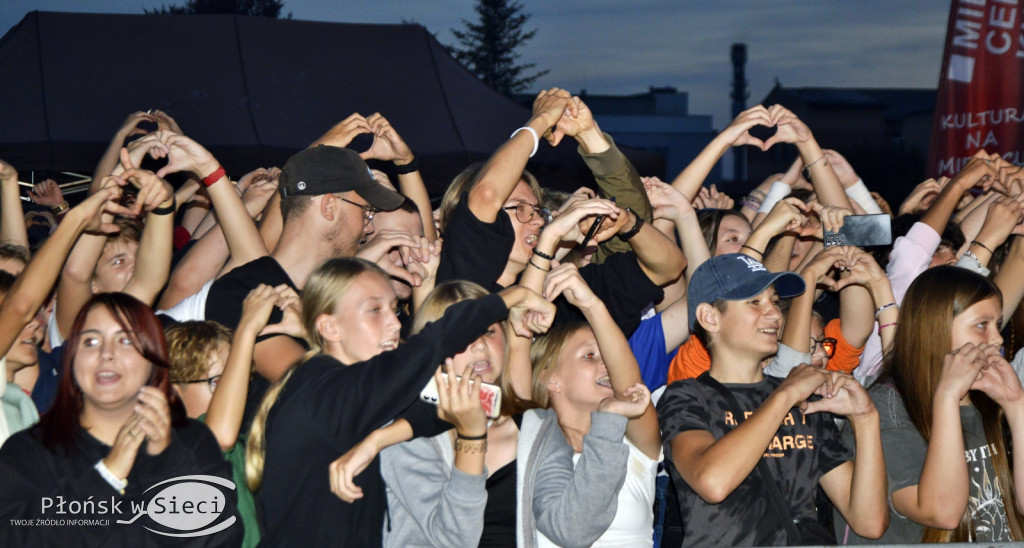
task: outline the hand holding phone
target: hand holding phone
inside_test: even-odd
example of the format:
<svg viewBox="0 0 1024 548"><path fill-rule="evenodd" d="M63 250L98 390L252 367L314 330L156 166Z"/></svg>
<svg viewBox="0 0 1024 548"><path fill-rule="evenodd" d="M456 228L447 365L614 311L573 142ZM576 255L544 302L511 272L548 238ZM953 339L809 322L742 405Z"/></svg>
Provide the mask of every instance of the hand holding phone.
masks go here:
<svg viewBox="0 0 1024 548"><path fill-rule="evenodd" d="M501 406L501 388L495 385L470 379L464 382L474 382L479 383L479 397L485 416L490 419L495 419L500 416ZM439 389L436 375L428 383L420 393L420 399L430 404L438 405L440 401ZM440 377L447 386L449 376L447 373L441 373ZM456 376L457 382L463 383L462 377ZM451 359L445 361L450 363Z"/></svg>

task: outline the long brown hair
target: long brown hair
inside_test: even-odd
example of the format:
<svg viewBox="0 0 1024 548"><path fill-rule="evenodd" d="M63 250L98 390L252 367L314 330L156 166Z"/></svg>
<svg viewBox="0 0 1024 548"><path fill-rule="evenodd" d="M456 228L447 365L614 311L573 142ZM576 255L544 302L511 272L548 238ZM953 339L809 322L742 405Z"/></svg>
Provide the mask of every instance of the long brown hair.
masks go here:
<svg viewBox="0 0 1024 548"><path fill-rule="evenodd" d="M928 269L913 282L904 297L891 351L886 358L885 367L877 382L891 382L899 391L910 419L925 440L930 442L934 395L942 370L943 359L952 347L951 327L954 318L974 304L993 297L1002 300L1000 290L987 278L962 268L944 265ZM1002 408L981 392L972 390L970 397L982 418L987 443L995 447L992 457L1012 537L1016 540L1024 540L1024 524L1016 508L1016 498L1004 435ZM956 530L926 529L922 542L963 542L973 540L973 522L969 507Z"/></svg>
<svg viewBox="0 0 1024 548"><path fill-rule="evenodd" d="M91 297L77 314L71 329L71 333L65 344L62 365L63 374L51 409L41 417L39 426L44 444L51 448L59 445L70 449L75 436L81 429L79 418L84 405L82 392L75 379L74 371L75 361L87 316L93 309L104 307L112 314L118 324L128 335L137 351L153 366L146 385L158 388L163 393L171 408L172 423L179 424L185 419L184 409L176 394L170 387L167 344L161 324L149 307L130 295L123 293L100 293Z"/></svg>

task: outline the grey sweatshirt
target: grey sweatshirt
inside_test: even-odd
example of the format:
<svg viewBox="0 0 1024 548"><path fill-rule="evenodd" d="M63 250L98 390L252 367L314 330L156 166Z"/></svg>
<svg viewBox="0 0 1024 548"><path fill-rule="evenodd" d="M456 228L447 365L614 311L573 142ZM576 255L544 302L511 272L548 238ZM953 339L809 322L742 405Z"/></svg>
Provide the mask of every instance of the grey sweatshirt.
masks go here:
<svg viewBox="0 0 1024 548"><path fill-rule="evenodd" d="M573 451L566 441L552 410L530 410L524 416L517 449L517 546L531 548L536 545L536 529L561 546L589 546L606 530L616 513L618 492L624 482L629 449L622 441L628 420L621 415L593 412L590 434L586 435L578 467L573 467ZM487 498L485 474L478 476L466 474L454 468L454 455L449 437L447 433L432 438L417 439L385 449L381 454L381 474L386 482L391 529L384 532L384 547L442 546L477 546L483 529L483 516Z"/></svg>

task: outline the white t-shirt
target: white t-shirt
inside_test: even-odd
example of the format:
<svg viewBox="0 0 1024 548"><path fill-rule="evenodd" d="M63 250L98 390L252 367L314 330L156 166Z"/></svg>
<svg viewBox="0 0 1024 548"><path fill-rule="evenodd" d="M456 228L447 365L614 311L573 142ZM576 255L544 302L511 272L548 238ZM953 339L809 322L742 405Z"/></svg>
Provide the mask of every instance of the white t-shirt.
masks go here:
<svg viewBox="0 0 1024 548"><path fill-rule="evenodd" d="M205 309L208 296L211 288L215 280L210 280L196 293L184 299L177 304L165 310L160 310L156 313L164 314L172 318L177 322L194 321L205 321Z"/></svg>
<svg viewBox="0 0 1024 548"><path fill-rule="evenodd" d="M628 468L623 485L619 492L617 512L606 532L591 546L596 547L619 547L628 548L653 546L653 529L654 517L653 512L658 464L663 458L663 452L659 452L658 460L653 460L648 457L624 437L623 442L629 447ZM541 548L558 547L538 530L537 535L538 539L537 546ZM581 455L577 452L573 458L575 467Z"/></svg>

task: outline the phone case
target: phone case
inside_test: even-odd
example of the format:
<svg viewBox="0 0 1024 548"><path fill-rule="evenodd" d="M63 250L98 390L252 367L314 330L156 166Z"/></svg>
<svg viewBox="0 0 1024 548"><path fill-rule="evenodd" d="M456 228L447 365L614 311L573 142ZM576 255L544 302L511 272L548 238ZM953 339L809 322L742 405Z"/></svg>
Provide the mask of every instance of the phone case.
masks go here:
<svg viewBox="0 0 1024 548"><path fill-rule="evenodd" d="M500 416L501 402L501 391L499 387L495 385L487 383L482 383L480 389L480 397L483 409L487 417L491 419L496 419ZM420 394L421 400L434 405L438 405L438 388L434 377L431 378ZM447 382L447 374L442 374L442 375Z"/></svg>
<svg viewBox="0 0 1024 548"><path fill-rule="evenodd" d="M852 215L845 217L843 224L838 231L825 231L824 236L824 247L839 246L847 246L867 247L881 245L887 245L891 243L891 217L886 214L874 214L872 215Z"/></svg>

